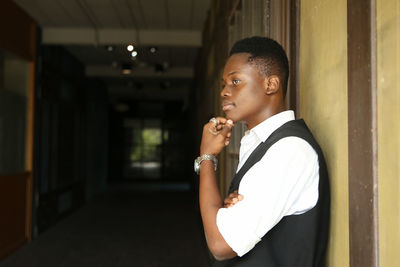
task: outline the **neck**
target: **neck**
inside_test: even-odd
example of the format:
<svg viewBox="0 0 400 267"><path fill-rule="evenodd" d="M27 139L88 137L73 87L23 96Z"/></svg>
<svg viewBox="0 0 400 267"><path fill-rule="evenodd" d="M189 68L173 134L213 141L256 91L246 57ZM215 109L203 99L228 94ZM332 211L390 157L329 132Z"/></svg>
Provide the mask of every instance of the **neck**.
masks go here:
<svg viewBox="0 0 400 267"><path fill-rule="evenodd" d="M253 121L248 121L246 122L248 129L251 129L256 126L260 123L269 118L277 114L286 110L285 103L282 101L273 105L268 105L268 108L267 108L261 113L259 118Z"/></svg>

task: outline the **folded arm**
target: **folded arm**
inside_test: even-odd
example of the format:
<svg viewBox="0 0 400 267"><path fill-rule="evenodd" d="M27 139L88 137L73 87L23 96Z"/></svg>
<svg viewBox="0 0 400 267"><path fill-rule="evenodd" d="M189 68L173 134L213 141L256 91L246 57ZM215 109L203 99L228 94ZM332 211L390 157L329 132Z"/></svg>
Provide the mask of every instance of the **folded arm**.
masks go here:
<svg viewBox="0 0 400 267"><path fill-rule="evenodd" d="M297 137L290 137L278 142L269 149L260 162L256 163L243 177L240 183L239 193L244 196L242 201L237 202L234 206L219 209L217 213L217 226L220 233L229 245L239 256L243 256L255 246L267 232L275 226L284 216L304 213L314 206L318 198L318 158L315 152L309 144Z"/></svg>

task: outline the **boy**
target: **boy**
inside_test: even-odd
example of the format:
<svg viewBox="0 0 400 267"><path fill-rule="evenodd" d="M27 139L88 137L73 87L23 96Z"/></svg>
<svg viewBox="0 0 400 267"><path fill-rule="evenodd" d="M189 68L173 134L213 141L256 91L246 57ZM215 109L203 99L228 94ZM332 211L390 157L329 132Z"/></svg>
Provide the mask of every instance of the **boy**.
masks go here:
<svg viewBox="0 0 400 267"><path fill-rule="evenodd" d="M216 259L215 266L323 266L328 236L330 195L328 177L324 157L318 145L303 120L295 120L293 111L286 110L284 100L287 88L289 67L286 55L282 47L272 39L261 37L254 37L240 40L233 46L223 72L222 108L227 117L212 118L204 127L199 156L195 162L195 169L200 172L200 185L199 190L200 208L208 247ZM216 182L215 171L217 162L215 158L224 146L228 145L232 127L239 121L246 123L249 129L241 141L238 170L231 183L229 191L230 195L224 207Z"/></svg>

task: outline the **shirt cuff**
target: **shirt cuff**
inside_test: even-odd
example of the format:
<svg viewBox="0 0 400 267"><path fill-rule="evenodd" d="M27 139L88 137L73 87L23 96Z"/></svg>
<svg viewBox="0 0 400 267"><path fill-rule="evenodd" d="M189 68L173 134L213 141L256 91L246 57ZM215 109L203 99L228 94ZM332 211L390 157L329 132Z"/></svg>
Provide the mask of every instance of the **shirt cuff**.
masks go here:
<svg viewBox="0 0 400 267"><path fill-rule="evenodd" d="M257 236L251 230L247 229L245 222L236 216L234 216L233 207L229 208L223 208L219 209L217 214L216 221L217 226L219 231L224 239L227 243L238 256L241 257L252 249L261 239Z"/></svg>

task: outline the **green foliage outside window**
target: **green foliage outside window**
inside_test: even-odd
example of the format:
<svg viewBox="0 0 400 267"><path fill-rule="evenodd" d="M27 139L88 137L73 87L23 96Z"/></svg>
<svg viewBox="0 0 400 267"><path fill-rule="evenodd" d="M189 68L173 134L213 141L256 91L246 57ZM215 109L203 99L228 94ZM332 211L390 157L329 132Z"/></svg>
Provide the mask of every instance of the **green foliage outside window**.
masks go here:
<svg viewBox="0 0 400 267"><path fill-rule="evenodd" d="M143 161L145 162L148 161L159 161L159 147L162 143L161 134L161 129L155 128L146 128L141 130L133 130L134 132L133 136L134 140L133 141L135 145L132 150L130 157L131 162Z"/></svg>

